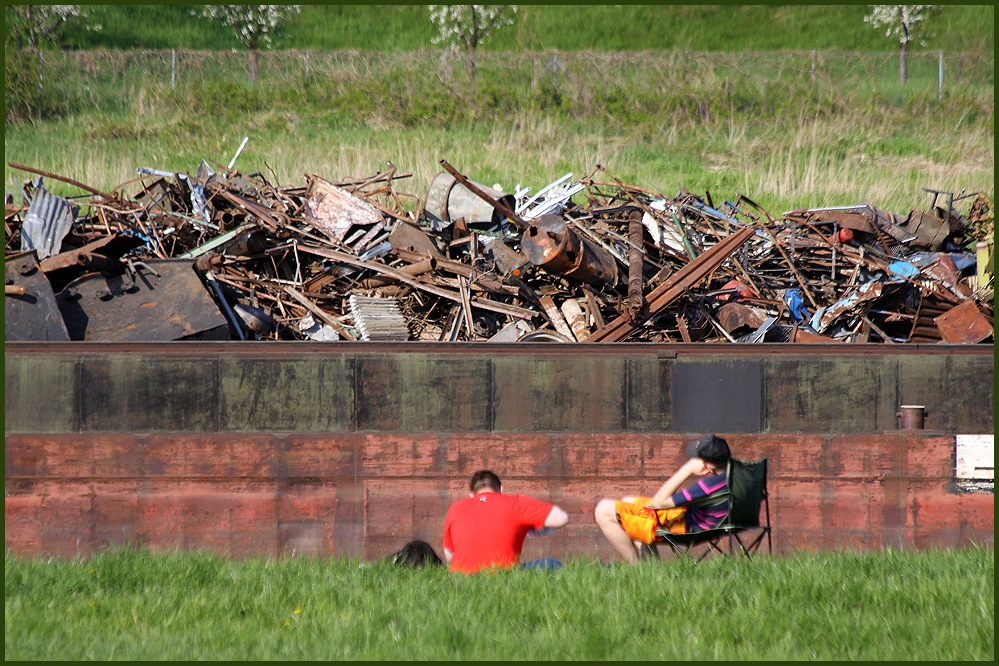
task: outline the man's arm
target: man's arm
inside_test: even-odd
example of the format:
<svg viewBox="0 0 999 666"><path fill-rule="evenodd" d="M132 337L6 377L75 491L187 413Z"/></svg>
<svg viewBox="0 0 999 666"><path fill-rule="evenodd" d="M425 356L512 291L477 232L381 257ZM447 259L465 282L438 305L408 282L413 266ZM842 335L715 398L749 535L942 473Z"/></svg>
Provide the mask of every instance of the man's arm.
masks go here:
<svg viewBox="0 0 999 666"><path fill-rule="evenodd" d="M553 506L546 519L544 525L547 528L560 528L566 525L569 519L568 515L564 510L557 506Z"/></svg>
<svg viewBox="0 0 999 666"><path fill-rule="evenodd" d="M452 551L446 548L442 548L445 556L445 560L448 565L450 564L452 559L453 553Z"/></svg>
<svg viewBox="0 0 999 666"><path fill-rule="evenodd" d="M704 471L705 465L704 461L698 458L690 458L663 485L656 493L653 497L650 506L655 509L664 508L670 508L675 506L671 496L692 476L697 475Z"/></svg>

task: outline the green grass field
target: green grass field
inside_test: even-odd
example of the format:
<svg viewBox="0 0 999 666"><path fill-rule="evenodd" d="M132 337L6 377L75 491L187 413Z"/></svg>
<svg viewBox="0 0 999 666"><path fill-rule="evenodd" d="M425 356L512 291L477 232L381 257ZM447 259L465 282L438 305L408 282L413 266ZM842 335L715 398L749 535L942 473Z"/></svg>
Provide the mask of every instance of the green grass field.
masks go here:
<svg viewBox="0 0 999 666"><path fill-rule="evenodd" d="M246 172L262 171L273 183L299 185L304 174L314 173L333 180L365 176L384 170L387 161L415 175L401 189L422 198L444 158L478 182L502 184L509 192L519 183L537 189L569 172L581 178L602 164L623 181L671 196L681 187L722 200L745 194L776 213L794 208L869 203L901 213L930 206L923 188L994 192L994 94L990 86L956 91L940 100L924 93L887 99L861 77L835 78L815 88L789 71L780 85L724 76L725 66L705 64L689 81L653 77L654 71L622 65L611 88L584 66L553 84L545 77L532 87L530 67L506 67L501 60L481 64L474 82L457 79L445 84L418 58L404 70L344 73L333 69L316 80L286 77L250 82L227 79L206 63L173 91L167 78L133 76L104 81L99 88L72 78L85 70L67 61L65 81L50 70L47 111L40 117L8 121L4 137L6 160L62 175L106 190L133 179L138 166L193 173L203 157L225 165L245 135L250 140L238 166ZM12 195L30 175L4 166L5 191ZM54 192L74 196L80 191L49 180Z"/></svg>
<svg viewBox="0 0 999 666"><path fill-rule="evenodd" d="M517 22L486 41L482 48L495 51L556 49L561 50L638 50L684 48L715 51L830 49L879 50L892 46L883 33L862 22L869 9L863 4L825 5L559 5L519 5ZM373 51L404 51L429 47L433 31L424 5L304 5L287 27L281 47L297 49L359 49ZM98 5L93 8L93 20L103 26L99 32L69 30L63 40L68 49L107 48L117 49L150 48L224 49L240 47L235 37L215 29L210 23L191 16L189 5ZM925 49L994 49L994 7L990 5L947 5L931 20L933 37L928 38Z"/></svg>
<svg viewBox="0 0 999 666"><path fill-rule="evenodd" d="M77 561L35 560L5 556L5 660L342 660L347 659L438 660L991 660L994 656L994 549L972 547L944 551L836 552L743 560L712 559L695 567L685 560L646 561L636 567L607 567L595 561L570 561L558 572L511 570L473 576L453 575L441 570L408 570L376 562L361 567L356 559L228 559L200 553L159 554L128 548Z"/></svg>
<svg viewBox="0 0 999 666"><path fill-rule="evenodd" d="M894 46L862 21L867 6L522 6L516 23L485 44L473 80L459 61L442 67L440 53L429 51L430 25L423 6L305 6L288 28L284 48L312 50L309 61L301 50L262 53L260 80L248 80L246 55L228 34L192 17L185 6L96 6L102 32L69 31L66 47L99 50L73 54L50 50L44 60L44 90L40 94L37 56L7 49L5 159L65 176L107 190L133 179L138 166L192 173L203 158L225 164L246 135L250 140L238 166L244 171L261 171L274 183L297 185L311 172L333 180L371 175L391 163L414 174L402 190L422 198L444 158L478 182L539 188L569 172L581 178L601 164L622 180L672 197L681 187L722 201L744 193L775 213L795 208L870 203L902 214L931 204L925 189L994 193L994 7L949 5L933 22L936 37L910 55L910 83L900 86ZM14 196L30 174L4 166L5 193ZM930 48L944 48L947 82L941 99L937 90L937 58ZM174 88L170 48L208 50L181 54ZM563 69L545 70L552 54L544 49L563 49ZM78 189L48 181L56 194L79 195ZM811 49L819 49L815 75L811 80ZM829 49L863 51L855 58Z"/></svg>

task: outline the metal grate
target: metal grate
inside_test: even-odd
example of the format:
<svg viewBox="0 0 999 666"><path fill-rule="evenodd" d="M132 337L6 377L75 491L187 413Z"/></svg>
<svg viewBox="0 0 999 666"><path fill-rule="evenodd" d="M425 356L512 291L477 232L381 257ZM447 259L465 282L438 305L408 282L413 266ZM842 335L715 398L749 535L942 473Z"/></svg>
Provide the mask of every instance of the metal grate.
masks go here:
<svg viewBox="0 0 999 666"><path fill-rule="evenodd" d="M354 322L354 326L359 333L361 340L370 341L409 341L410 335L406 320L402 313L398 300L394 298L380 298L359 296L353 293L349 298L349 304Z"/></svg>

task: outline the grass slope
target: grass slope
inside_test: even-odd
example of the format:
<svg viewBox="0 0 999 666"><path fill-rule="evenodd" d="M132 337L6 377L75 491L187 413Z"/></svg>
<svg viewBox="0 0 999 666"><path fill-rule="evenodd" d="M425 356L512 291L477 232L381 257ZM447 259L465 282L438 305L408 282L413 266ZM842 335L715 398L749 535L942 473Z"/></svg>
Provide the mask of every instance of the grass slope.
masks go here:
<svg viewBox="0 0 999 666"><path fill-rule="evenodd" d="M994 549L971 547L947 551L836 552L736 561L712 560L695 567L685 561L645 562L636 567L605 567L594 561L573 561L557 572L510 570L475 576L452 575L440 570L404 570L380 563L359 567L356 560L323 560L304 558L231 560L200 553L156 554L129 548L73 562L28 560L7 554L5 561L5 660L205 659L238 660L288 659L529 660L868 660L991 660L994 656Z"/></svg>

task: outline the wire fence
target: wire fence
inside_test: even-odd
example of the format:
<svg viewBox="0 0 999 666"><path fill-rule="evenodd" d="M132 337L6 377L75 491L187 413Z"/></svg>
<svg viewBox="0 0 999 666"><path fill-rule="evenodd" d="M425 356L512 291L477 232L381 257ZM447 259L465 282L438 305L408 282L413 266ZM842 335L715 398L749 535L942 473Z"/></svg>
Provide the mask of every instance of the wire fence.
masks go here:
<svg viewBox="0 0 999 666"><path fill-rule="evenodd" d="M899 52L798 51L771 52L702 52L683 50L632 52L478 52L473 61L441 50L395 52L317 51L214 52L181 50L105 51L21 51L18 63L21 86L12 85L11 66L8 62L6 104L21 101L18 97L63 98L100 106L110 97L127 103L141 90L181 91L208 80L220 80L293 90L296 86L323 82L345 87L371 79L414 73L438 78L445 86L460 86L473 79L521 87L549 85L574 99L585 100L595 92L624 88L657 91L743 89L777 93L781 87L850 93L873 93L886 100L903 104L914 97L943 100L948 97L969 96L990 106L994 97L994 52L914 52L902 58Z"/></svg>

